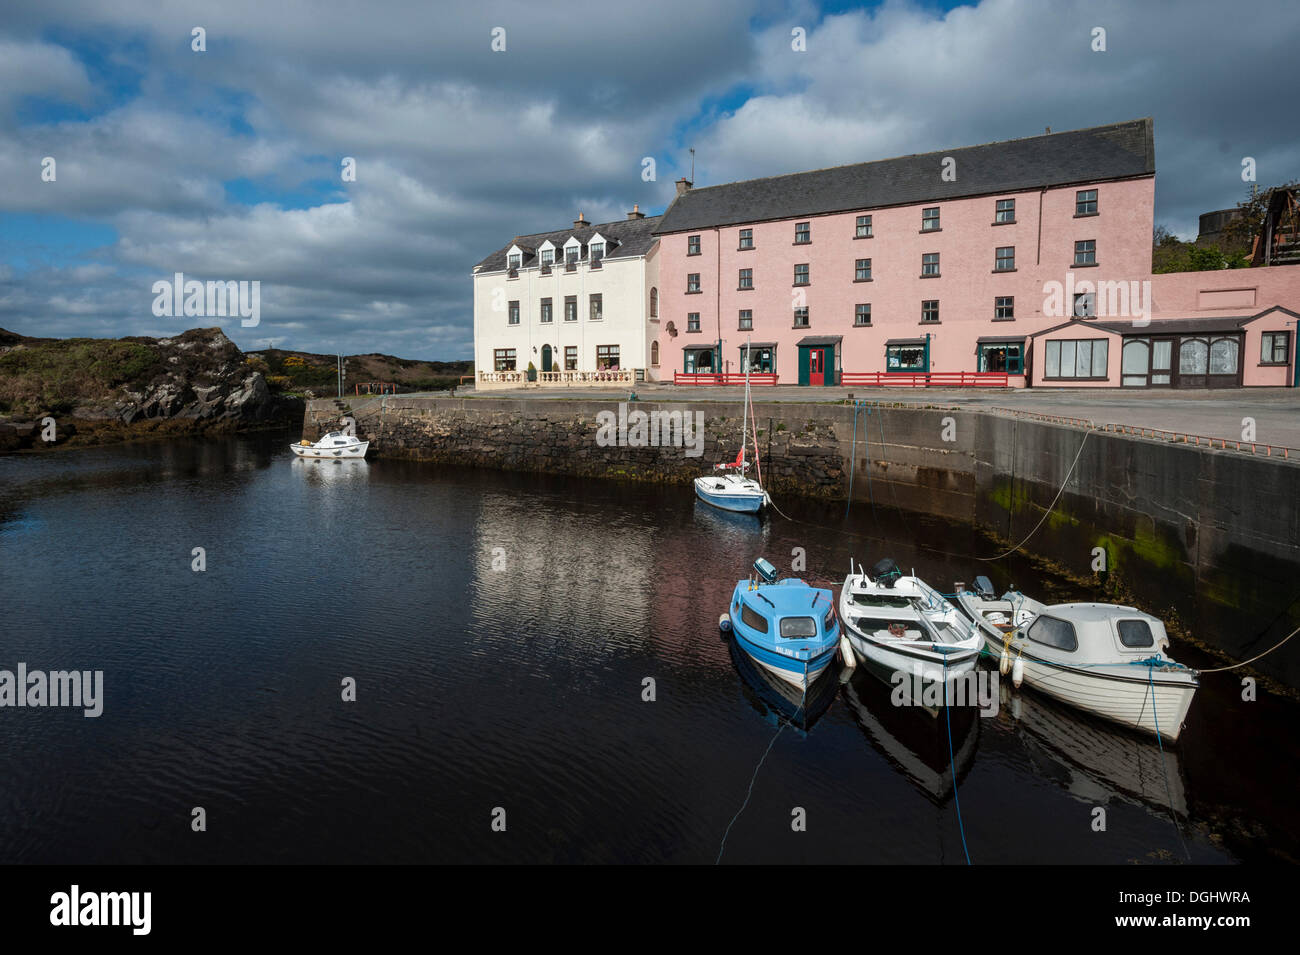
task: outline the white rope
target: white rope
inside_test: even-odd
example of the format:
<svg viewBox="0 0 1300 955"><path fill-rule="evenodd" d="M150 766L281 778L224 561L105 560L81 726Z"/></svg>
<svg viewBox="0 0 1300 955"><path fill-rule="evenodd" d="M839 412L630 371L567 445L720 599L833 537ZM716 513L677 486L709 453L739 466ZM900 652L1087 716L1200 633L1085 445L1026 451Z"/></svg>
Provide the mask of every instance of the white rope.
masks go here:
<svg viewBox="0 0 1300 955"><path fill-rule="evenodd" d="M972 559L983 562L989 562L999 560L1020 549L1039 529L1054 509L1072 476L1088 437L1091 431L1084 431L1084 437L1064 481L1048 509L1044 513L1040 520L1025 538L1011 549L994 557L975 557Z"/></svg>

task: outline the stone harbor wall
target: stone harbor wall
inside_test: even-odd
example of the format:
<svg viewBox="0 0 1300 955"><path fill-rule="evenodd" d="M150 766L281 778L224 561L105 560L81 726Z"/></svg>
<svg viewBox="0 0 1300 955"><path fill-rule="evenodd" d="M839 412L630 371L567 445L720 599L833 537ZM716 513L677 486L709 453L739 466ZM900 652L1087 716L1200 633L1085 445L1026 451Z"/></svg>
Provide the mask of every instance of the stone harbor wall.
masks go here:
<svg viewBox="0 0 1300 955"><path fill-rule="evenodd" d="M659 482L685 482L709 470L715 462L734 460L739 450L742 421L739 407L689 408L674 402L567 401L466 399L407 399L392 397L353 403L322 399L308 403L303 436L313 440L338 425L345 413L353 416L357 435L372 441L373 454L500 469ZM757 427L764 483L773 492L834 498L843 496L846 477L838 437L831 423L812 419L794 424L760 417Z"/></svg>

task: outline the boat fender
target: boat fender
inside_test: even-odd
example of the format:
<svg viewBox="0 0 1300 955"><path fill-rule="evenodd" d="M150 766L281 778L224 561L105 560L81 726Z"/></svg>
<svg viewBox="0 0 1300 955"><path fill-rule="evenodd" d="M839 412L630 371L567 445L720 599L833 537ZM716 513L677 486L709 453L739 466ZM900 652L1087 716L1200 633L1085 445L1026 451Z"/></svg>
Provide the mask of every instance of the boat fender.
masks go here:
<svg viewBox="0 0 1300 955"><path fill-rule="evenodd" d="M1023 658L1017 657L1012 667L1012 681L1014 686L1018 689L1022 684L1024 675Z"/></svg>
<svg viewBox="0 0 1300 955"><path fill-rule="evenodd" d="M848 668L854 668L856 665L855 655L851 643L846 636L842 634L839 647L843 665Z"/></svg>
<svg viewBox="0 0 1300 955"><path fill-rule="evenodd" d="M1008 673L1011 667L1009 652L1005 644L1001 654L999 665L1000 674L1005 677Z"/></svg>
<svg viewBox="0 0 1300 955"><path fill-rule="evenodd" d="M725 633L730 632L732 627L730 618L728 614L724 612L719 618L718 625L721 631Z"/></svg>

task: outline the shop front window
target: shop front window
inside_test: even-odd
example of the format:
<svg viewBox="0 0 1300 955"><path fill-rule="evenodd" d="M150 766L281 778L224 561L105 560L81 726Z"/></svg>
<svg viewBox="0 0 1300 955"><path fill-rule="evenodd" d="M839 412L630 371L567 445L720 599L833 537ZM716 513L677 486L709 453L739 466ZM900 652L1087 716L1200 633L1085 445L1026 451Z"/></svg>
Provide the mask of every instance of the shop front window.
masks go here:
<svg viewBox="0 0 1300 955"><path fill-rule="evenodd" d="M755 348L749 353L748 370L755 373L770 373L775 372L774 349L766 348ZM740 368L744 371L747 350L743 345L740 350L741 358Z"/></svg>
<svg viewBox="0 0 1300 955"><path fill-rule="evenodd" d="M891 372L902 371L925 371L925 349L923 344L909 345L887 346L887 371Z"/></svg>
<svg viewBox="0 0 1300 955"><path fill-rule="evenodd" d="M993 372L1017 375L1023 374L1023 342L1014 343L988 343L980 346L978 370L982 372Z"/></svg>

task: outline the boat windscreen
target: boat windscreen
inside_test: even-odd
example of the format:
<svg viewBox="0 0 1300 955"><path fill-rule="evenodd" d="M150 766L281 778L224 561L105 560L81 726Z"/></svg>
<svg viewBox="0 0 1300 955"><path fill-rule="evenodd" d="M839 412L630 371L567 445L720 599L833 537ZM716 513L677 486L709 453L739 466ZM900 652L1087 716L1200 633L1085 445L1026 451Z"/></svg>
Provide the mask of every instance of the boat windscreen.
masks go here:
<svg viewBox="0 0 1300 955"><path fill-rule="evenodd" d="M811 617L785 617L780 622L780 635L784 638L808 638L817 636L817 630L816 621Z"/></svg>

